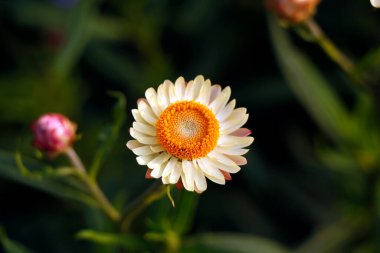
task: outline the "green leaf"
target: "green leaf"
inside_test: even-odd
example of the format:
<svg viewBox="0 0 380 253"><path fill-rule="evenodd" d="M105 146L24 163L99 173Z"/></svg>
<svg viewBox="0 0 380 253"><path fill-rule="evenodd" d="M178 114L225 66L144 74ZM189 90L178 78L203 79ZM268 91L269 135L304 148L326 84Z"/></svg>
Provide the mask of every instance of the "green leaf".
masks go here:
<svg viewBox="0 0 380 253"><path fill-rule="evenodd" d="M352 141L353 136L357 136L358 129L355 123L350 117L348 112L338 96L336 94L327 81L305 54L292 45L292 43L286 31L279 27L273 16L270 16L268 20L269 22L269 28L275 53L280 67L289 86L296 96L323 131L336 142L345 141Z"/></svg>
<svg viewBox="0 0 380 253"><path fill-rule="evenodd" d="M345 252L346 247L352 242L352 239L362 231L366 225L367 221L364 220L369 217L355 217L355 219L339 220L331 224L329 224L321 228L312 236L305 242L298 247L295 253L328 253Z"/></svg>
<svg viewBox="0 0 380 253"><path fill-rule="evenodd" d="M29 186L57 196L74 200L91 205L96 205L96 202L87 194L81 190L72 186L69 181L65 176L72 172L67 168L62 168L54 172L47 166L31 159L24 159L22 162L20 156L4 151L0 151L0 177L2 177Z"/></svg>
<svg viewBox="0 0 380 253"><path fill-rule="evenodd" d="M97 175L101 166L104 162L107 156L110 152L117 139L119 136L120 130L123 125L125 121L126 115L126 100L124 95L121 92L113 91L108 93L109 95L116 98L117 100L113 110L113 124L105 127L103 131L99 135L99 147L96 152L95 156L90 168L89 173L91 178L96 178Z"/></svg>
<svg viewBox="0 0 380 253"><path fill-rule="evenodd" d="M116 234L112 233L100 232L92 230L82 230L76 234L76 238L82 240L87 240L99 244L103 245L118 246L123 248L127 250L138 250L147 249L147 245L145 241L140 237L136 235L130 234Z"/></svg>
<svg viewBox="0 0 380 253"><path fill-rule="evenodd" d="M32 253L32 251L31 251L24 246L17 242L10 239L6 234L5 230L0 226L0 241L2 246L5 253Z"/></svg>
<svg viewBox="0 0 380 253"><path fill-rule="evenodd" d="M326 147L324 144L323 146L319 147L317 147L316 152L321 160L321 161L327 165L332 169L344 174L355 174L355 176L358 172L358 164L357 157L353 156L352 152L348 150L342 150L335 148Z"/></svg>
<svg viewBox="0 0 380 253"><path fill-rule="evenodd" d="M182 247L180 251L182 253L190 253L194 252L201 253L266 253L289 253L290 251L284 247L277 243L268 239L263 238L245 234L221 233L217 233L213 234L211 233L209 234L202 234L191 238L184 241Z"/></svg>
<svg viewBox="0 0 380 253"><path fill-rule="evenodd" d="M93 35L88 22L92 17L96 15L96 6L98 2L97 0L89 0L87 1L81 1L78 3L70 14L71 14L67 20L66 27L66 31L68 35L68 40L65 46L56 59L51 69L58 79L68 77L74 67L81 57L88 43Z"/></svg>
<svg viewBox="0 0 380 253"><path fill-rule="evenodd" d="M197 206L198 200L199 199L198 195L191 192L185 191L181 191L179 194L179 199L176 203L176 208L172 210L175 214L169 219L172 220L172 229L180 235L182 235L189 231L191 227L194 217Z"/></svg>

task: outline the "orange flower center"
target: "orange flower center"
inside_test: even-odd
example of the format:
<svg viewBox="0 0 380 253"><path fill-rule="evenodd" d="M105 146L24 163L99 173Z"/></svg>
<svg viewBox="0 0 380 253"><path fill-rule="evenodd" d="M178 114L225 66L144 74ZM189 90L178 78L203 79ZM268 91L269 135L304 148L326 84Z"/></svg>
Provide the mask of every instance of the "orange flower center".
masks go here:
<svg viewBox="0 0 380 253"><path fill-rule="evenodd" d="M192 101L181 101L168 106L160 116L156 124L157 137L160 144L168 153L180 159L190 160L205 156L216 147L219 136L219 123L210 109L199 103Z"/></svg>

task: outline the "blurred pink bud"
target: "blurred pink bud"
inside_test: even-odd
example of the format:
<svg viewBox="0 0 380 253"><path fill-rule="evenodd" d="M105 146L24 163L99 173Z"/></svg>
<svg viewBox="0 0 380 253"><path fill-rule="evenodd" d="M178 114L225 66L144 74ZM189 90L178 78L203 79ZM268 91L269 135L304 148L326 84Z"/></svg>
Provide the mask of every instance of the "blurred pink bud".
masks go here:
<svg viewBox="0 0 380 253"><path fill-rule="evenodd" d="M305 21L313 16L316 12L316 8L320 2L320 0L266 0L266 4L268 8L277 13L278 16L284 21L290 23L300 23Z"/></svg>
<svg viewBox="0 0 380 253"><path fill-rule="evenodd" d="M63 115L55 113L49 113L41 116L35 121L32 123L31 128L34 136L33 145L38 149L45 152L49 155L55 155L60 153L64 151L69 148L75 139L76 125Z"/></svg>

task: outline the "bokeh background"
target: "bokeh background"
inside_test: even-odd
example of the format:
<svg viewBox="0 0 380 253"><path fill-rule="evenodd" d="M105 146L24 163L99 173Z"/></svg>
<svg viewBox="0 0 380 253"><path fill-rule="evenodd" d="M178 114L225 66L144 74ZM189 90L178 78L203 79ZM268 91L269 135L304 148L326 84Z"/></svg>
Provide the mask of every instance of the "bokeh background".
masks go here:
<svg viewBox="0 0 380 253"><path fill-rule="evenodd" d="M0 165L0 223L9 237L35 252L119 252L113 247L75 239L75 234L83 228L112 232L112 227L99 212L69 198L61 198L24 181L11 170L18 170L8 158L17 151L25 159L35 160L53 167L68 164L64 157L52 160L41 157L31 145L30 123L42 113L57 112L65 114L78 124L81 137L74 145L86 165L91 163L99 143L99 133L112 122L112 111L115 101L108 93L113 90L123 93L127 99L127 119L99 175L100 185L111 199L122 206L132 200L154 182L144 179L145 168L136 164L134 155L125 146L132 121L130 110L136 107L136 101L148 87L156 87L166 79L174 81L179 75L189 80L200 74L223 86L230 85L238 106L247 107L250 117L247 126L252 130L255 141L247 155L248 164L224 187L209 182L207 191L200 195L173 190L174 197L180 204L174 210L166 197L149 208L135 223L134 228L138 236L151 231L158 234L177 230L173 220L183 225L178 233L184 245L181 252L298 252L348 252L363 253L378 252L380 239L379 219L367 219L376 207L376 187L367 187L374 174L362 169L359 161L370 162L370 171L376 171L378 152L366 153L354 161L352 150L358 150L357 146L338 145L332 136L336 134L326 130L297 92L278 64L279 53L273 50L273 34L286 32L268 14L261 0L212 0L206 1L180 0L0 0L0 147L3 160ZM376 49L380 41L380 14L367 1L347 0L326 1L320 4L315 19L340 49L358 62L363 56L373 55L373 62L380 58L370 50ZM350 112L356 110L358 97L371 97L372 91L359 88L328 58L318 45L304 40L293 31L288 31L290 43L304 54L324 78L345 109ZM165 252L165 240L154 235L144 237L154 248L144 252ZM371 105L362 109L371 120L371 126L377 126ZM363 125L361 133L365 137L370 131ZM323 105L316 108L323 111L324 100L317 100Z"/></svg>

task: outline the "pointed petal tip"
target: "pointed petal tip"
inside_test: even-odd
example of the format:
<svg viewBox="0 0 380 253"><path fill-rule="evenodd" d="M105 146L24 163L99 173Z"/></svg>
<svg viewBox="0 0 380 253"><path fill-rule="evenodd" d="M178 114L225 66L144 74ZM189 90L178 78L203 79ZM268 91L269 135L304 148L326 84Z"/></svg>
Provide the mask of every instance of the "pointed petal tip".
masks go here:
<svg viewBox="0 0 380 253"><path fill-rule="evenodd" d="M247 137L252 134L252 131L250 129L246 128L240 128L235 131L231 133L231 135L241 137Z"/></svg>
<svg viewBox="0 0 380 253"><path fill-rule="evenodd" d="M137 104L144 102L145 104L147 101L148 100L144 98L141 98L137 99Z"/></svg>
<svg viewBox="0 0 380 253"><path fill-rule="evenodd" d="M182 179L179 179L177 183L176 182L176 187L179 191L180 190L183 188L183 184Z"/></svg>
<svg viewBox="0 0 380 253"><path fill-rule="evenodd" d="M229 172L228 172L221 170L220 170L224 176L225 180L230 181L232 180L232 178Z"/></svg>
<svg viewBox="0 0 380 253"><path fill-rule="evenodd" d="M163 84L166 85L173 85L172 81L169 80L169 79L165 79L167 80L164 80Z"/></svg>
<svg viewBox="0 0 380 253"><path fill-rule="evenodd" d="M130 140L126 143L126 147L131 150L132 150L132 140Z"/></svg>
<svg viewBox="0 0 380 253"><path fill-rule="evenodd" d="M146 172L145 177L147 179L152 179L153 177L151 175L152 169L148 168Z"/></svg>
<svg viewBox="0 0 380 253"><path fill-rule="evenodd" d="M196 76L194 80L195 81L199 81L204 82L205 80L204 81L204 76L200 74Z"/></svg>
<svg viewBox="0 0 380 253"><path fill-rule="evenodd" d="M201 194L206 190L202 190L204 191L199 190L196 186L194 190L197 194L201 195L199 194Z"/></svg>

